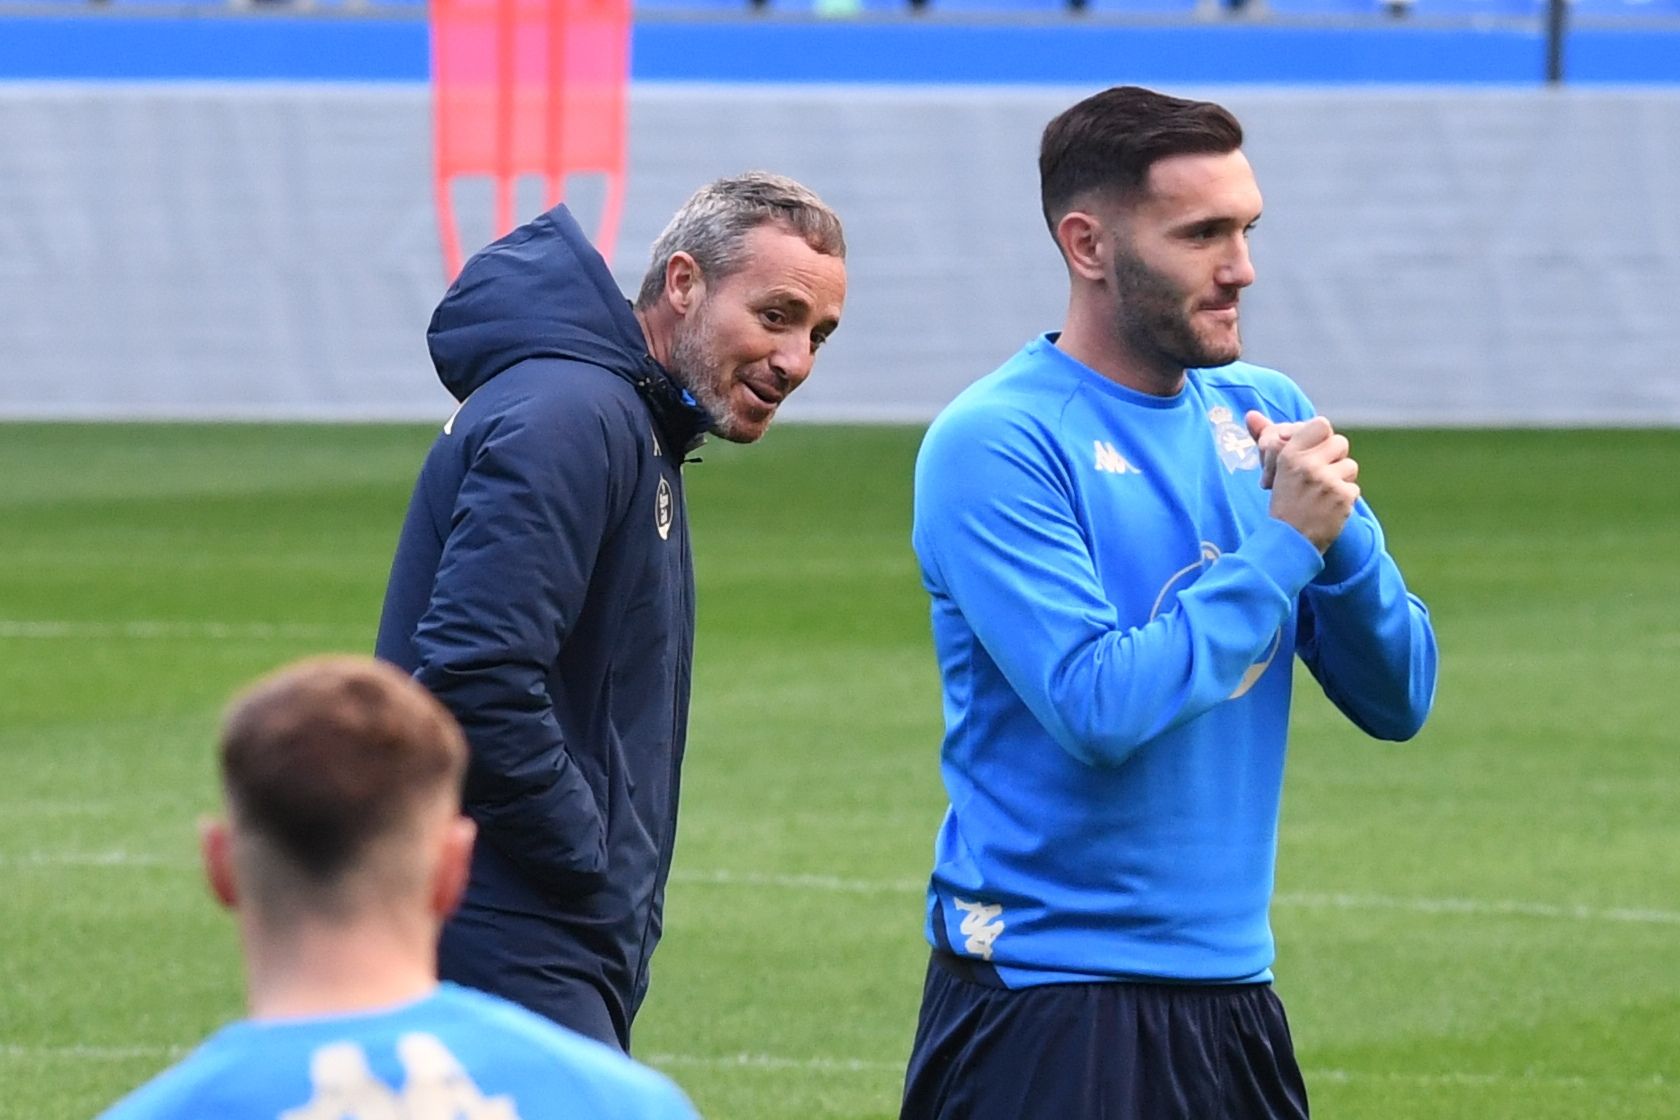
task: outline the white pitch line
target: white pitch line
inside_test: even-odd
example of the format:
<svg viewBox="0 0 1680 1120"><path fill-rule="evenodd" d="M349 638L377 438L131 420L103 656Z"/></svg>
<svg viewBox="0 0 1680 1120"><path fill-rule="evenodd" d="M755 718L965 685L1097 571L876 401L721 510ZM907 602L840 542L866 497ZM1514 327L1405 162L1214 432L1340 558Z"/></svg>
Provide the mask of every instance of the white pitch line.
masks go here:
<svg viewBox="0 0 1680 1120"><path fill-rule="evenodd" d="M761 887L783 889L796 889L845 893L909 893L926 891L926 880L907 879L893 880L863 880L824 875L743 872L715 869L708 871L674 870L670 878L676 882L709 885Z"/></svg>
<svg viewBox="0 0 1680 1120"><path fill-rule="evenodd" d="M831 1057L795 1058L753 1053L741 1053L733 1055L711 1056L673 1054L635 1055L653 1066L669 1069L692 1068L758 1070L777 1072L786 1071L835 1072L849 1073L890 1071L902 1074L905 1062Z"/></svg>
<svg viewBox="0 0 1680 1120"><path fill-rule="evenodd" d="M140 809L155 810L170 803L160 798L140 799L112 799L78 800L0 800L0 819L14 819L20 815L43 816L101 816ZM209 810L195 801L182 800L173 803L173 808L182 813Z"/></svg>
<svg viewBox="0 0 1680 1120"><path fill-rule="evenodd" d="M146 853L136 853L119 850L101 852L30 852L14 854L0 852L0 866L42 868L79 867L110 868L137 867L174 867L187 868L195 865L190 859Z"/></svg>
<svg viewBox="0 0 1680 1120"><path fill-rule="evenodd" d="M1459 914L1473 916L1511 916L1563 920L1668 925L1680 925L1680 912L1641 908L1607 908L1502 900L1483 900L1440 898L1399 898L1380 896L1344 894L1284 893L1273 899L1278 906L1311 909L1347 909L1352 910L1383 909L1432 914Z"/></svg>
<svg viewBox="0 0 1680 1120"><path fill-rule="evenodd" d="M1617 907L1607 908L1507 900L1482 900L1455 898L1412 898L1357 894L1288 892L1275 896L1274 904L1283 909L1378 910L1477 917L1513 917L1571 921L1680 926L1680 912L1649 908ZM926 890L920 879L870 880L821 875L744 872L717 869L709 871L673 871L671 881L684 884L862 894L910 894ZM112 850L103 852L31 852L14 855L0 853L0 866L31 867L79 866L100 868L137 866L192 867L195 861L182 857Z"/></svg>
<svg viewBox="0 0 1680 1120"><path fill-rule="evenodd" d="M160 1060L172 1060L184 1056L190 1047L154 1045L112 1046L73 1045L65 1046L31 1046L10 1044L0 1046L0 1058L24 1059L37 1058L85 1061L124 1061L145 1058Z"/></svg>
<svg viewBox="0 0 1680 1120"><path fill-rule="evenodd" d="M366 638L367 634L358 628L305 624L191 622L144 620L116 623L0 619L0 639L77 640L133 639L138 640L301 640L316 641L356 635Z"/></svg>
<svg viewBox="0 0 1680 1120"><path fill-rule="evenodd" d="M1506 916L1579 921L1666 925L1680 925L1680 912L1648 908L1606 908L1517 901L1450 898L1411 898L1343 893L1285 892L1274 897L1274 904L1283 908L1355 910L1392 910L1415 913L1478 916ZM748 872L679 870L672 873L672 880L679 883L880 894L921 892L927 888L924 880L869 880L805 874L799 875Z"/></svg>
<svg viewBox="0 0 1680 1120"><path fill-rule="evenodd" d="M1680 1084L1659 1073L1618 1077L1593 1077L1577 1075L1548 1075L1525 1071L1520 1073L1422 1072L1416 1073L1359 1071L1305 1068L1303 1073L1307 1080L1343 1083L1376 1081L1420 1085L1474 1086L1499 1087L1515 1085L1534 1086L1551 1089L1565 1089L1618 1087L1680 1088Z"/></svg>

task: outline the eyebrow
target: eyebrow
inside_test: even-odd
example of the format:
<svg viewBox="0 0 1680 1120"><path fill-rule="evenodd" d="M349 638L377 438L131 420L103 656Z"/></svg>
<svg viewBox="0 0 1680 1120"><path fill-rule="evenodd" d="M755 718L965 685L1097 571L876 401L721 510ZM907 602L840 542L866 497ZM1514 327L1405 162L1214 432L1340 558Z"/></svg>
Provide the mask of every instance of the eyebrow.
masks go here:
<svg viewBox="0 0 1680 1120"><path fill-rule="evenodd" d="M762 294L757 302L764 305L777 303L795 306L809 313L811 305L807 299L792 289L782 288L772 288Z"/></svg>
<svg viewBox="0 0 1680 1120"><path fill-rule="evenodd" d="M1242 228L1248 228L1258 223L1262 215L1256 214L1253 218L1243 221L1237 216L1226 214L1214 214L1188 219L1174 226L1174 231L1181 231L1207 227L1217 228L1235 226Z"/></svg>
<svg viewBox="0 0 1680 1120"><path fill-rule="evenodd" d="M757 302L759 306L768 306L778 304L797 309L801 315L808 316L813 313L813 308L809 300L791 289L782 288L768 290ZM825 336L834 332L839 327L839 319L831 317L820 321L814 325L814 329L823 332Z"/></svg>

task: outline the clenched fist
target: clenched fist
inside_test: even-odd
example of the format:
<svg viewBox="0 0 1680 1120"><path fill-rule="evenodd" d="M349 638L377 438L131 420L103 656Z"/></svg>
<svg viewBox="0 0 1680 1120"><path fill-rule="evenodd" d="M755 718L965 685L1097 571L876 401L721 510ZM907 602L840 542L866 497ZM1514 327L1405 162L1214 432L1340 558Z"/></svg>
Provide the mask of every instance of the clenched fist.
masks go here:
<svg viewBox="0 0 1680 1120"><path fill-rule="evenodd" d="M1358 463L1349 456L1349 441L1335 431L1328 420L1321 416L1300 422L1274 423L1258 411L1249 411L1244 419L1259 448L1261 459L1261 486L1272 491L1269 514L1295 528L1324 553L1340 534L1361 492L1357 483Z"/></svg>

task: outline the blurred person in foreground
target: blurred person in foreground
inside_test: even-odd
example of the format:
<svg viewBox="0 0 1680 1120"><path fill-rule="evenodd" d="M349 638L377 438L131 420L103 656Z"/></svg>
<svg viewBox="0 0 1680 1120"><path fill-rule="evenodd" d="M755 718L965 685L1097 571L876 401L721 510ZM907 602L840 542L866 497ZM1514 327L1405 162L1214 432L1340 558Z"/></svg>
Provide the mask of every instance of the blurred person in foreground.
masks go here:
<svg viewBox="0 0 1680 1120"><path fill-rule="evenodd" d="M675 1085L620 1053L493 996L437 982L434 952L442 921L462 895L475 828L458 810L467 746L455 721L425 690L393 668L370 658L334 656L303 660L263 679L235 699L223 723L219 760L226 818L204 824L200 841L205 872L216 899L236 914L247 973L250 1018L220 1030L182 1062L110 1109L103 1120L277 1120L478 1118L502 1120L692 1120L694 1112Z"/></svg>
<svg viewBox="0 0 1680 1120"><path fill-rule="evenodd" d="M443 977L505 996L582 1033L629 1050L632 1022L646 992L673 849L689 704L695 604L681 467L707 432L745 444L761 438L783 399L807 380L818 349L837 327L845 292L844 239L839 219L810 190L784 177L758 173L713 182L690 197L661 234L633 307L563 206L485 248L469 261L433 316L428 340L441 381L461 401L424 462L395 554L377 645L378 655L413 673L463 724L471 750L464 805L481 834L464 903L443 933L439 961Z"/></svg>
<svg viewBox="0 0 1680 1120"><path fill-rule="evenodd" d="M932 951L901 1115L976 1120L1045 1116L1203 1120L1305 1117L1308 1101L1282 1008L1271 987L1274 948L1268 918L1295 655L1354 724L1375 737L1402 741L1418 733L1433 702L1437 651L1426 607L1408 592L1360 489L1348 442L1285 375L1239 361L1239 296L1256 279L1248 242L1262 205L1237 122L1223 107L1120 86L1074 104L1045 128L1040 157L1043 211L1071 279L1066 320L959 395L927 432L916 466L913 539L931 606L947 723L940 766L951 803L938 836L925 916Z"/></svg>

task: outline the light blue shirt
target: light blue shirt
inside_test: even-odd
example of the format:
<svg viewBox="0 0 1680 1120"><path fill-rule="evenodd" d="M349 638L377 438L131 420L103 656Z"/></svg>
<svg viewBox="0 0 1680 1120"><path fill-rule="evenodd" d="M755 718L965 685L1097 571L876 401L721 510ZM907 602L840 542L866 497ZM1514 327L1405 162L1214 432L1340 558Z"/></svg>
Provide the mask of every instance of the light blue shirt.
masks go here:
<svg viewBox="0 0 1680 1120"><path fill-rule="evenodd" d="M558 1026L500 998L444 983L433 993L408 1005L367 1013L232 1024L211 1036L191 1055L104 1113L101 1120L441 1120L696 1120L692 1106L672 1081L613 1049Z"/></svg>
<svg viewBox="0 0 1680 1120"><path fill-rule="evenodd" d="M1334 703L1370 735L1399 740L1416 734L1433 702L1437 653L1426 607L1407 591L1375 517L1363 500L1326 556L1270 511L1244 414L1253 408L1280 422L1314 416L1306 396L1282 374L1243 363L1189 372L1181 392L1166 398L1130 391L1070 358L1044 335L963 393L930 426L917 461L913 537L930 603L946 715L941 770L951 804L937 838L926 931L933 946L991 964L1005 986L1122 978L1193 982L1269 980L1274 946L1268 922L1294 658L1300 656Z"/></svg>

